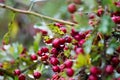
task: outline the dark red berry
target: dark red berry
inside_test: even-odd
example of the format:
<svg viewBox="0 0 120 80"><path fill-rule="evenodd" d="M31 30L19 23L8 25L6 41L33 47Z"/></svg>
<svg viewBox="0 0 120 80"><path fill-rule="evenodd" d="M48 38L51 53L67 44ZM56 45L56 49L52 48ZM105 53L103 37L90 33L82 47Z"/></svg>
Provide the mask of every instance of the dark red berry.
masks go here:
<svg viewBox="0 0 120 80"><path fill-rule="evenodd" d="M14 71L14 75L20 75L21 73L20 69L15 69Z"/></svg>
<svg viewBox="0 0 120 80"><path fill-rule="evenodd" d="M94 19L95 18L95 14L90 14L89 17L89 19Z"/></svg>
<svg viewBox="0 0 120 80"><path fill-rule="evenodd" d="M33 75L35 79L39 79L41 77L41 73L37 71L36 70L33 74Z"/></svg>
<svg viewBox="0 0 120 80"><path fill-rule="evenodd" d="M59 29L65 33L67 32L66 28L64 27L62 27Z"/></svg>
<svg viewBox="0 0 120 80"><path fill-rule="evenodd" d="M45 53L49 52L49 49L46 47L42 47L41 50L44 54Z"/></svg>
<svg viewBox="0 0 120 80"><path fill-rule="evenodd" d="M69 9L67 10L71 13L74 13L77 9L76 10L76 5L72 3L73 4L69 4L67 9Z"/></svg>
<svg viewBox="0 0 120 80"><path fill-rule="evenodd" d="M104 12L102 8L100 8L99 10L98 8L97 15L100 16L104 13Z"/></svg>
<svg viewBox="0 0 120 80"><path fill-rule="evenodd" d="M58 59L54 57L51 57L50 59L50 63L55 66L56 65L59 63Z"/></svg>
<svg viewBox="0 0 120 80"><path fill-rule="evenodd" d="M59 27L59 28L63 26L63 24L59 23L55 23L54 25Z"/></svg>
<svg viewBox="0 0 120 80"><path fill-rule="evenodd" d="M90 73L94 75L96 75L100 74L101 70L100 72L100 69L94 66L90 68Z"/></svg>
<svg viewBox="0 0 120 80"><path fill-rule="evenodd" d="M18 77L19 80L26 80L26 78L24 74L20 74Z"/></svg>
<svg viewBox="0 0 120 80"><path fill-rule="evenodd" d="M114 70L113 66L111 65L107 65L105 69L105 72L108 74L112 74Z"/></svg>
<svg viewBox="0 0 120 80"><path fill-rule="evenodd" d="M44 53L40 50L38 50L37 54L40 56L44 55L42 54Z"/></svg>
<svg viewBox="0 0 120 80"><path fill-rule="evenodd" d="M60 40L57 38L53 40L52 45L53 47L58 48L60 47Z"/></svg>
<svg viewBox="0 0 120 80"><path fill-rule="evenodd" d="M67 76L72 77L74 74L74 70L71 68L67 68L66 71Z"/></svg>
<svg viewBox="0 0 120 80"><path fill-rule="evenodd" d="M66 38L65 36L65 40L67 43L71 43L72 39L71 37L67 36Z"/></svg>
<svg viewBox="0 0 120 80"><path fill-rule="evenodd" d="M42 35L47 35L49 33L45 30L41 30Z"/></svg>
<svg viewBox="0 0 120 80"><path fill-rule="evenodd" d="M54 72L60 72L60 68L57 66L53 66L52 69Z"/></svg>
<svg viewBox="0 0 120 80"><path fill-rule="evenodd" d="M61 72L64 70L65 66L66 65L62 64L59 66Z"/></svg>
<svg viewBox="0 0 120 80"><path fill-rule="evenodd" d="M89 75L88 80L98 80L98 77L94 75Z"/></svg>
<svg viewBox="0 0 120 80"><path fill-rule="evenodd" d="M31 60L37 60L37 55L35 54L31 54L30 56Z"/></svg>
<svg viewBox="0 0 120 80"><path fill-rule="evenodd" d="M71 68L73 64L73 61L69 60L66 60L64 63L66 68Z"/></svg>
<svg viewBox="0 0 120 80"><path fill-rule="evenodd" d="M53 47L51 50L51 54L57 55L58 53L57 49Z"/></svg>
<svg viewBox="0 0 120 80"><path fill-rule="evenodd" d="M48 55L44 54L46 55L41 56L41 60L44 61L46 61L48 59Z"/></svg>
<svg viewBox="0 0 120 80"><path fill-rule="evenodd" d="M113 57L111 60L112 64L114 65L118 65L120 62L119 58L117 57Z"/></svg>
<svg viewBox="0 0 120 80"><path fill-rule="evenodd" d="M58 39L60 40L60 43L61 45L65 43L65 39L63 38Z"/></svg>

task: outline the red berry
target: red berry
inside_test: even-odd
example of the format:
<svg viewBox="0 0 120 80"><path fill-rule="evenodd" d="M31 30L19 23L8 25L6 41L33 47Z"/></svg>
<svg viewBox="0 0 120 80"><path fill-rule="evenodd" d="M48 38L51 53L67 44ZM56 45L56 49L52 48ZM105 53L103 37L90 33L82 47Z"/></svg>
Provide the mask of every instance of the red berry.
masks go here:
<svg viewBox="0 0 120 80"><path fill-rule="evenodd" d="M89 75L88 80L98 80L98 77L94 75Z"/></svg>
<svg viewBox="0 0 120 80"><path fill-rule="evenodd" d="M0 68L4 67L3 66L2 62L1 64L0 62Z"/></svg>
<svg viewBox="0 0 120 80"><path fill-rule="evenodd" d="M30 56L31 60L37 60L37 55L35 54L31 54Z"/></svg>
<svg viewBox="0 0 120 80"><path fill-rule="evenodd" d="M15 69L14 71L14 75L20 75L21 73L22 72L18 69Z"/></svg>
<svg viewBox="0 0 120 80"><path fill-rule="evenodd" d="M47 35L49 33L47 31L43 30L41 30L42 35Z"/></svg>
<svg viewBox="0 0 120 80"><path fill-rule="evenodd" d="M79 41L78 44L80 46L81 46L85 43L85 39L83 39Z"/></svg>
<svg viewBox="0 0 120 80"><path fill-rule="evenodd" d="M50 59L50 63L55 66L56 65L59 63L58 59L54 57L51 57Z"/></svg>
<svg viewBox="0 0 120 80"><path fill-rule="evenodd" d="M41 77L41 73L37 71L36 70L33 74L33 75L35 79L39 79Z"/></svg>
<svg viewBox="0 0 120 80"><path fill-rule="evenodd" d="M57 49L53 47L51 50L51 54L57 55L58 53Z"/></svg>
<svg viewBox="0 0 120 80"><path fill-rule="evenodd" d="M89 19L94 19L95 18L95 14L90 14L89 17Z"/></svg>
<svg viewBox="0 0 120 80"><path fill-rule="evenodd" d="M44 54L46 55L41 56L41 60L44 61L46 61L48 59L48 55Z"/></svg>
<svg viewBox="0 0 120 80"><path fill-rule="evenodd" d="M62 27L59 29L65 33L67 32L66 28L64 27Z"/></svg>
<svg viewBox="0 0 120 80"><path fill-rule="evenodd" d="M37 54L40 56L44 55L42 54L44 53L40 50L38 50Z"/></svg>
<svg viewBox="0 0 120 80"><path fill-rule="evenodd" d="M54 25L59 27L59 28L63 26L63 24L59 23L55 23Z"/></svg>
<svg viewBox="0 0 120 80"><path fill-rule="evenodd" d="M116 24L119 24L120 22L120 16L113 16L112 19Z"/></svg>
<svg viewBox="0 0 120 80"><path fill-rule="evenodd" d="M57 66L53 66L52 69L54 72L60 72L60 68Z"/></svg>
<svg viewBox="0 0 120 80"><path fill-rule="evenodd" d="M111 61L113 65L118 65L120 61L118 57L113 57Z"/></svg>
<svg viewBox="0 0 120 80"><path fill-rule="evenodd" d="M19 80L26 80L25 75L24 74L20 74L18 77Z"/></svg>
<svg viewBox="0 0 120 80"><path fill-rule="evenodd" d="M65 40L67 43L71 43L72 39L71 37L67 36L66 38L65 36Z"/></svg>
<svg viewBox="0 0 120 80"><path fill-rule="evenodd" d="M102 12L104 12L102 8L100 8L99 10L98 8L97 15L100 16L104 13Z"/></svg>
<svg viewBox="0 0 120 80"><path fill-rule="evenodd" d="M83 55L84 51L83 48L76 48L75 52L77 53L75 54L81 54L82 53Z"/></svg>
<svg viewBox="0 0 120 80"><path fill-rule="evenodd" d="M60 40L60 43L61 45L65 43L65 39L63 38L58 39Z"/></svg>
<svg viewBox="0 0 120 80"><path fill-rule="evenodd" d="M105 69L105 72L108 74L112 74L114 70L113 66L111 65L107 65Z"/></svg>
<svg viewBox="0 0 120 80"><path fill-rule="evenodd" d="M77 9L76 10L76 5L72 3L73 4L69 4L67 9L69 9L67 10L71 13L74 13Z"/></svg>
<svg viewBox="0 0 120 80"><path fill-rule="evenodd" d="M49 49L46 47L42 47L41 50L44 54L45 53L49 52Z"/></svg>
<svg viewBox="0 0 120 80"><path fill-rule="evenodd" d="M100 74L100 69L94 66L90 68L90 73L94 75L96 75Z"/></svg>
<svg viewBox="0 0 120 80"><path fill-rule="evenodd" d="M66 74L70 77L72 77L74 74L74 70L71 68L67 68L66 70Z"/></svg>
<svg viewBox="0 0 120 80"><path fill-rule="evenodd" d="M73 61L69 60L66 60L64 63L66 68L71 68L73 64Z"/></svg>
<svg viewBox="0 0 120 80"><path fill-rule="evenodd" d="M60 40L57 38L53 40L52 45L52 46L56 48L60 47Z"/></svg>

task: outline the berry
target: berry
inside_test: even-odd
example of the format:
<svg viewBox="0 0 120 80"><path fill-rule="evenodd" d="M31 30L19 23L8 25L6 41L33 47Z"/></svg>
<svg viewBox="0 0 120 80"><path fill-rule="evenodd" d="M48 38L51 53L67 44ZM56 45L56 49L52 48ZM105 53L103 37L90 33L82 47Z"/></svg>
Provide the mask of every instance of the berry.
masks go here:
<svg viewBox="0 0 120 80"><path fill-rule="evenodd" d="M111 65L107 65L105 69L105 72L108 74L112 74L114 70L113 66Z"/></svg>
<svg viewBox="0 0 120 80"><path fill-rule="evenodd" d="M52 69L54 72L60 72L60 68L57 66L53 66Z"/></svg>
<svg viewBox="0 0 120 80"><path fill-rule="evenodd" d="M67 36L66 38L65 36L65 40L67 43L71 43L72 39L71 37Z"/></svg>
<svg viewBox="0 0 120 80"><path fill-rule="evenodd" d="M118 65L120 61L118 57L113 57L111 61L113 65Z"/></svg>
<svg viewBox="0 0 120 80"><path fill-rule="evenodd" d="M57 49L53 47L51 50L51 54L57 55L58 53Z"/></svg>
<svg viewBox="0 0 120 80"><path fill-rule="evenodd" d="M76 10L76 6L73 2L72 4L69 4L67 9L69 9L67 10L71 13L74 13L77 9Z"/></svg>
<svg viewBox="0 0 120 80"><path fill-rule="evenodd" d="M81 46L85 43L85 39L83 39L79 41L78 44L80 46Z"/></svg>
<svg viewBox="0 0 120 80"><path fill-rule="evenodd" d="M19 80L26 80L25 75L24 74L20 74L18 77Z"/></svg>
<svg viewBox="0 0 120 80"><path fill-rule="evenodd" d="M97 76L93 75L89 75L88 80L98 80Z"/></svg>
<svg viewBox="0 0 120 80"><path fill-rule="evenodd" d="M22 72L18 69L15 69L14 71L14 75L20 75L21 73Z"/></svg>
<svg viewBox="0 0 120 80"><path fill-rule="evenodd" d="M44 54L46 55L41 56L41 60L44 61L46 61L48 59L48 55Z"/></svg>
<svg viewBox="0 0 120 80"><path fill-rule="evenodd" d="M67 68L66 71L67 76L72 77L74 74L74 70L71 68Z"/></svg>
<svg viewBox="0 0 120 80"><path fill-rule="evenodd" d="M59 66L61 72L64 70L65 66L66 65L62 64Z"/></svg>
<svg viewBox="0 0 120 80"><path fill-rule="evenodd" d="M60 40L57 38L53 40L52 45L53 47L58 48L60 47Z"/></svg>
<svg viewBox="0 0 120 80"><path fill-rule="evenodd" d="M71 68L73 64L73 61L69 60L66 60L64 63L66 68Z"/></svg>
<svg viewBox="0 0 120 80"><path fill-rule="evenodd" d="M100 69L94 66L90 68L90 73L95 75L100 74Z"/></svg>
<svg viewBox="0 0 120 80"><path fill-rule="evenodd" d="M45 53L49 52L49 49L46 47L42 47L41 50L44 54Z"/></svg>
<svg viewBox="0 0 120 80"><path fill-rule="evenodd" d="M59 29L65 33L67 32L66 28L64 27L62 27Z"/></svg>
<svg viewBox="0 0 120 80"><path fill-rule="evenodd" d="M65 39L63 38L58 39L60 40L60 43L61 45L65 43Z"/></svg>
<svg viewBox="0 0 120 80"><path fill-rule="evenodd" d="M33 75L35 79L39 79L41 77L41 73L37 71L36 70L33 74Z"/></svg>
<svg viewBox="0 0 120 80"><path fill-rule="evenodd" d="M102 12L104 12L102 8L100 8L99 10L98 8L97 15L100 16L104 13Z"/></svg>
<svg viewBox="0 0 120 80"><path fill-rule="evenodd" d="M31 60L34 60L32 61L37 60L37 55L35 54L31 54L30 56Z"/></svg>
<svg viewBox="0 0 120 80"><path fill-rule="evenodd" d="M75 54L81 54L82 53L83 55L84 51L83 48L76 48L75 52L77 53Z"/></svg>
<svg viewBox="0 0 120 80"><path fill-rule="evenodd" d="M50 59L50 63L55 66L56 65L59 63L58 59L54 57L51 57Z"/></svg>
<svg viewBox="0 0 120 80"><path fill-rule="evenodd" d="M38 50L37 54L40 56L44 55L42 54L44 53L40 50Z"/></svg>

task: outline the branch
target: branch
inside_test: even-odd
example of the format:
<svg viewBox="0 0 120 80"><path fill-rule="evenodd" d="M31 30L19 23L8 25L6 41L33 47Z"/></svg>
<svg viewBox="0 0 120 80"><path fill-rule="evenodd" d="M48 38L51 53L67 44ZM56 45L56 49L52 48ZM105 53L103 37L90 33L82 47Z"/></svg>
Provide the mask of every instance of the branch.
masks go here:
<svg viewBox="0 0 120 80"><path fill-rule="evenodd" d="M0 72L2 72L2 73L11 77L14 78L14 74L9 72L10 71L8 71L4 69L0 68Z"/></svg>
<svg viewBox="0 0 120 80"><path fill-rule="evenodd" d="M28 70L40 63L40 61L38 61L34 63L21 71L23 73Z"/></svg>
<svg viewBox="0 0 120 80"><path fill-rule="evenodd" d="M59 22L65 24L72 25L73 26L77 25L77 24L70 22L58 19L53 18L48 16L45 16L41 14L31 11L26 10L28 11L24 10L18 9L8 6L4 4L0 3L0 7L3 8L10 10L14 12L16 12L20 13L33 15L38 17L50 20L57 22Z"/></svg>

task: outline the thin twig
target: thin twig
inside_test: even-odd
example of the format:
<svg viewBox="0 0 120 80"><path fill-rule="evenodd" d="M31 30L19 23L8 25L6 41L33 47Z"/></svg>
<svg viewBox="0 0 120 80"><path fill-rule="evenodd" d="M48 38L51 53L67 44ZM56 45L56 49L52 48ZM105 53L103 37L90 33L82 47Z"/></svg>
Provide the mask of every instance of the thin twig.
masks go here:
<svg viewBox="0 0 120 80"><path fill-rule="evenodd" d="M2 73L11 77L14 78L14 74L4 69L0 68L0 72L2 72Z"/></svg>
<svg viewBox="0 0 120 80"><path fill-rule="evenodd" d="M23 73L28 70L37 65L41 62L39 61L38 61L34 63L21 71Z"/></svg>
<svg viewBox="0 0 120 80"><path fill-rule="evenodd" d="M71 22L58 19L53 18L48 16L42 15L42 14L31 11L27 10L23 10L14 8L1 3L0 2L0 7L3 8L10 10L14 12L16 12L20 13L33 15L38 17L50 20L57 22L59 22L65 24L71 25L74 26L78 24L76 24Z"/></svg>

